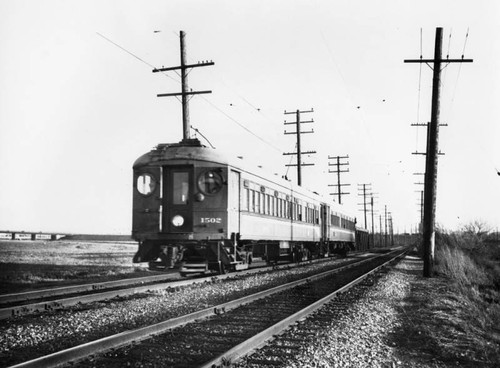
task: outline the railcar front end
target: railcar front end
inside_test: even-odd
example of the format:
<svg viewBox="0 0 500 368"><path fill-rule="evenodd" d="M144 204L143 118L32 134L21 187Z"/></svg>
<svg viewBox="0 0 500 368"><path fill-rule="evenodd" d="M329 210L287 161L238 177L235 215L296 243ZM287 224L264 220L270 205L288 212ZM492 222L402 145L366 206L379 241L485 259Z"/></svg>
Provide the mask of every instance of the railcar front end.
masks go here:
<svg viewBox="0 0 500 368"><path fill-rule="evenodd" d="M198 140L190 140L175 144L161 144L135 161L133 168L133 216L132 237L139 242L139 248L133 260L135 262L149 262L151 267L173 268L175 263L182 258L191 260L204 259L205 268L201 267L199 262L195 262L197 266L185 270L185 275L193 271L221 270L230 267L236 268L247 259L240 254L231 240L231 228L228 188L228 179L231 173L225 160L214 151L201 145Z"/></svg>

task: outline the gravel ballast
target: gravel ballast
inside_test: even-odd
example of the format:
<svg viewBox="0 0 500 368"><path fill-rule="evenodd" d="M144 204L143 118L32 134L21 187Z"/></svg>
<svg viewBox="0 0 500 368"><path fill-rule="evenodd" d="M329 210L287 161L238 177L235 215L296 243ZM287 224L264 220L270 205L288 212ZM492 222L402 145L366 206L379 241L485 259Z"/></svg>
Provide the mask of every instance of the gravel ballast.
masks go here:
<svg viewBox="0 0 500 368"><path fill-rule="evenodd" d="M137 328L183 315L281 284L330 269L344 262L332 260L331 262L308 264L288 270L282 270L246 276L238 275L233 279L211 282L173 290L169 290L136 296L125 300L121 299L73 307L67 310L46 313L42 315L19 317L3 322L0 327L0 367L4 367L43 355L127 330Z"/></svg>
<svg viewBox="0 0 500 368"><path fill-rule="evenodd" d="M467 312L466 307L453 302L453 291L448 280L437 277L429 279L422 278L422 262L419 258L408 256L388 273L382 276L342 313L341 317L325 321L325 328L318 332L310 342L292 350L293 354L283 366L290 367L463 367L496 367L498 362L493 362L491 358L470 344L466 345L467 334L461 333L461 315ZM150 295L146 297L128 301L116 301L88 309L84 306L77 311L49 314L33 319L12 320L0 326L0 366L7 366L20 361L19 353L25 361L28 355L37 355L48 350L61 348L61 344L70 346L84 339L94 338L111 330L122 330L142 325L160 317L164 319L226 298L231 294L241 292L242 288L256 288L263 283L281 282L290 276L281 271L272 276L268 274L237 280L232 283L218 282L197 287ZM493 352L500 350L499 341L493 340L489 343ZM467 345L467 349L459 349Z"/></svg>
<svg viewBox="0 0 500 368"><path fill-rule="evenodd" d="M339 317L325 322L325 327L293 353L287 362L277 366L294 368L331 367L390 367L431 368L450 367L498 367L498 360L484 358L485 352L478 347L467 345L468 349L458 349L465 345L469 337L459 331L465 321L456 317L467 313L466 308L457 306L446 315L442 312L454 296L448 280L437 277L429 279L422 277L422 262L419 258L408 256L387 274L383 276ZM488 342L492 351L500 351L499 341ZM243 360L237 366L254 367ZM301 324L307 329L307 320Z"/></svg>

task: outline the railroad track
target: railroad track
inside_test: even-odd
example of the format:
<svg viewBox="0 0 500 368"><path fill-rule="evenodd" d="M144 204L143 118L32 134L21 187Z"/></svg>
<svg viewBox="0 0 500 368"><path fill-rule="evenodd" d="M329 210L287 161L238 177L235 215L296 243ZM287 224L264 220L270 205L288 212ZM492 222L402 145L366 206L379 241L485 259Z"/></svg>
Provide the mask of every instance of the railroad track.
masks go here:
<svg viewBox="0 0 500 368"><path fill-rule="evenodd" d="M67 308L72 306L108 300L119 297L127 297L132 295L171 288L177 288L205 282L212 280L214 276L185 279L181 279L179 275L174 273L119 280L105 282L93 283L19 293L0 295L0 320L18 316ZM241 275L297 267L297 264L284 264L270 267L258 267L237 274ZM233 278L235 274L217 275L218 279ZM308 262L325 262L332 259L319 259Z"/></svg>
<svg viewBox="0 0 500 368"><path fill-rule="evenodd" d="M265 343L273 336L280 333L289 326L316 310L335 297L336 293L343 291L359 282L376 269L400 256L403 251L399 250L397 255L393 252L368 259L346 266L283 285L235 300L150 326L118 334L17 365L14 367L49 367L85 359L81 365L99 367L122 366L131 361L141 361L144 365L184 367L221 365L236 360Z"/></svg>

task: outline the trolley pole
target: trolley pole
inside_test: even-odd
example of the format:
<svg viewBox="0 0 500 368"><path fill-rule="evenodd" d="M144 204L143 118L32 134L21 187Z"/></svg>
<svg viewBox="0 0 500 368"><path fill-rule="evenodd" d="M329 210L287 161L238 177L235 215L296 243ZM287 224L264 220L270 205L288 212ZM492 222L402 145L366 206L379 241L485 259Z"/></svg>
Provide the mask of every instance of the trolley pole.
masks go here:
<svg viewBox="0 0 500 368"><path fill-rule="evenodd" d="M175 70L181 70L181 93L170 93L158 94L157 97L164 97L181 96L182 100L182 109L183 131L183 141L188 141L191 139L190 132L189 99L190 95L211 93L213 91L190 91L188 84L188 69L198 67L214 65L212 61L199 62L196 64L187 64L186 62L187 56L185 38L185 32L181 30L180 33L180 66L163 68L157 69L153 69L153 73L170 71Z"/></svg>
<svg viewBox="0 0 500 368"><path fill-rule="evenodd" d="M431 120L428 126L428 136L426 158L426 164L424 192L423 242L424 265L423 272L423 277L431 277L433 272L434 260L435 236L436 189L437 185L438 151L439 124L440 110L440 95L441 87L440 76L442 67L442 63L469 62L474 61L471 59L464 59L463 54L461 59L442 59L442 39L443 27L436 28L434 58L430 60L426 59L406 60L403 62L412 63L433 63L433 80L432 95Z"/></svg>

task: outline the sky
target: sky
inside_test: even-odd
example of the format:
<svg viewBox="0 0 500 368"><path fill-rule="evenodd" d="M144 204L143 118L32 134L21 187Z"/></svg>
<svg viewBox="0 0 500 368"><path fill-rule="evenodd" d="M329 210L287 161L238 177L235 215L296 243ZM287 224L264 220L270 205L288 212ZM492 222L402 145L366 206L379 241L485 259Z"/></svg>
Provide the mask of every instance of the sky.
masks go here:
<svg viewBox="0 0 500 368"><path fill-rule="evenodd" d="M301 117L315 121L302 127L315 133L302 135L302 151L317 151L302 158L315 166L303 167L303 186L327 194L333 192L337 180L327 156L349 156L348 173L342 173L341 180L349 194L342 197L345 210L364 224L359 184L370 184L375 197L375 227L386 208L392 214L395 231L412 231L419 221L420 177L412 174L424 171L424 156L411 153L425 151L425 130L410 124L430 122L432 71L428 65L405 64L403 59L433 58L436 27L443 27L443 56L474 58L474 63L451 64L442 70L441 122L449 125L440 129L439 146L444 155L439 157L436 222L453 231L474 220L481 220L494 229L500 226L500 125L500 6L497 1L321 0L270 0L70 1L0 0L0 230L52 231L78 233L127 234L131 231L133 161L160 143L173 143L182 140L181 103L174 97L155 97L158 93L180 92L180 77L175 73L152 73L153 67L179 66L179 31L185 30L188 62L212 60L216 65L193 69L189 75L189 86L194 90L212 90L211 94L194 96L190 101L191 125L202 133L216 149L232 157L240 156L264 169L296 181L296 168L284 166L293 158L282 153L295 151L295 135L285 135L295 118L284 111L315 110Z"/></svg>

